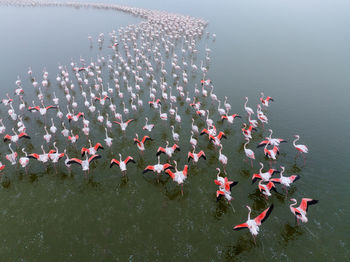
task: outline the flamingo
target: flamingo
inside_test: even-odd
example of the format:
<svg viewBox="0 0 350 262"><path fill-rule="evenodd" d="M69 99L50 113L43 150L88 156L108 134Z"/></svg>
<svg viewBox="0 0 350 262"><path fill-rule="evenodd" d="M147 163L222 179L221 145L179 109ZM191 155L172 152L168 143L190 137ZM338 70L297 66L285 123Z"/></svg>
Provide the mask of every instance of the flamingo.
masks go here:
<svg viewBox="0 0 350 262"><path fill-rule="evenodd" d="M25 168L27 174L27 170L26 167L29 163L29 159L27 154L24 148L22 148L22 152L26 155L25 156L20 158L19 160L19 164L23 167L21 168Z"/></svg>
<svg viewBox="0 0 350 262"><path fill-rule="evenodd" d="M51 163L56 163L66 154L64 153L58 153L59 150L58 149L56 145L56 142L54 142L53 145L55 149L56 150L50 150L48 154L49 159L53 162Z"/></svg>
<svg viewBox="0 0 350 262"><path fill-rule="evenodd" d="M194 134L192 130L191 132L190 143L192 146L196 146L197 144L197 140L194 138L193 137Z"/></svg>
<svg viewBox="0 0 350 262"><path fill-rule="evenodd" d="M279 183L285 186L286 187L290 187L291 184L300 178L298 175L294 175L287 177L283 176L284 170L285 172L285 167L281 166L282 171L280 173L280 178L274 178L270 180L275 183Z"/></svg>
<svg viewBox="0 0 350 262"><path fill-rule="evenodd" d="M84 154L95 155L99 149L104 149L102 145L100 143L96 143L95 146L92 146L91 140L89 138L88 142L89 140L90 147L88 148L83 147L81 150L81 152L82 156L86 155Z"/></svg>
<svg viewBox="0 0 350 262"><path fill-rule="evenodd" d="M268 123L268 119L265 115L261 110L261 106L259 103L257 106L257 114L258 118L262 123L264 127L264 123L268 124L266 123Z"/></svg>
<svg viewBox="0 0 350 262"><path fill-rule="evenodd" d="M175 143L172 147L168 147L169 143L170 142L166 141L166 146L165 148L161 147L158 148L156 156L160 155L161 153L165 153L169 158L172 157L172 156L176 150L180 151L180 147L176 144Z"/></svg>
<svg viewBox="0 0 350 262"><path fill-rule="evenodd" d="M179 142L180 137L178 133L174 132L174 126L172 125L171 124L172 134L174 141Z"/></svg>
<svg viewBox="0 0 350 262"><path fill-rule="evenodd" d="M140 142L139 137L137 133L136 134L136 138L134 138L134 143L136 143L138 148L140 151L144 151L145 150L145 146L144 143L148 140L153 141L153 139L148 136L144 136Z"/></svg>
<svg viewBox="0 0 350 262"><path fill-rule="evenodd" d="M33 158L43 163L46 163L49 159L48 153L45 152L42 144L41 147L43 153L41 154L31 153L33 154L28 155L28 158Z"/></svg>
<svg viewBox="0 0 350 262"><path fill-rule="evenodd" d="M76 143L77 139L78 141L79 136L78 135L74 135L72 130L70 131L71 135L67 137L69 138L68 139L72 144Z"/></svg>
<svg viewBox="0 0 350 262"><path fill-rule="evenodd" d="M65 126L64 122L62 122L63 131L62 129L61 133L64 137L68 137L69 135L69 131Z"/></svg>
<svg viewBox="0 0 350 262"><path fill-rule="evenodd" d="M136 163L132 157L130 156L129 156L124 160L122 160L122 156L119 152L119 157L120 157L119 161L115 159L112 159L110 163L110 169L114 164L118 165L122 173L124 174L126 171L127 170L126 165L130 162Z"/></svg>
<svg viewBox="0 0 350 262"><path fill-rule="evenodd" d="M161 110L161 106L159 106L159 111L160 119L166 121L168 117L167 114L168 113L162 113Z"/></svg>
<svg viewBox="0 0 350 262"><path fill-rule="evenodd" d="M279 154L279 150L277 146L273 146L273 148L271 149L267 149L267 145L268 147L267 143L264 148L264 152L265 156L269 158L269 159L276 160L277 155Z"/></svg>
<svg viewBox="0 0 350 262"><path fill-rule="evenodd" d="M275 187L275 186L273 182L269 181L266 185L261 183L263 183L263 180L260 180L258 186L260 192L265 195L266 198L270 196L271 196L271 190L276 188Z"/></svg>
<svg viewBox="0 0 350 262"><path fill-rule="evenodd" d="M252 219L250 217L251 212L251 208L248 206L246 206L249 211L248 216L248 218L246 222L242 224L240 224L234 227L234 230L238 230L246 228L248 228L254 239L254 243L255 241L255 236L257 236L259 231L259 228L263 222L267 219L271 212L273 208L273 203L271 206L266 209L259 215L256 218Z"/></svg>
<svg viewBox="0 0 350 262"><path fill-rule="evenodd" d="M69 118L68 116L68 120L70 123L73 119L74 122L76 122L80 119L78 118L84 117L84 113L82 112L78 112L77 114L72 114ZM74 113L74 109L73 112Z"/></svg>
<svg viewBox="0 0 350 262"><path fill-rule="evenodd" d="M290 206L290 210L296 217L298 223L299 219L304 223L307 223L308 221L308 220L306 216L308 210L308 206L314 204L318 203L318 200L314 200L309 198L302 198L301 203L297 208L292 206L297 205L297 200L293 198L291 199L290 200L295 203L292 203Z"/></svg>
<svg viewBox="0 0 350 262"><path fill-rule="evenodd" d="M121 118L121 122L115 121L112 122L119 124L121 128L121 129L124 133L126 129L127 128L129 123L133 121L134 121L134 119L130 119L125 122L124 123L122 119Z"/></svg>
<svg viewBox="0 0 350 262"><path fill-rule="evenodd" d="M51 118L51 122L52 124L50 128L50 132L54 134L56 133L57 129L54 124L53 119L54 118Z"/></svg>
<svg viewBox="0 0 350 262"><path fill-rule="evenodd" d="M28 109L30 112L37 111L43 116L43 115L47 115L46 114L49 109L55 109L58 107L56 106L51 106L53 105L47 106L45 107L43 103L43 101L41 101L42 105L42 107L38 106L28 107Z"/></svg>
<svg viewBox="0 0 350 262"><path fill-rule="evenodd" d="M219 158L218 158L220 162L221 162L224 167L227 165L227 161L228 161L227 157L223 154L220 152L222 152L222 148L223 148L222 144L220 144L219 154Z"/></svg>
<svg viewBox="0 0 350 262"><path fill-rule="evenodd" d="M269 96L266 97L266 99L264 99L264 93L261 92L261 96L260 100L263 105L267 107L269 106L269 102L272 101L274 101L274 99L273 99Z"/></svg>
<svg viewBox="0 0 350 262"><path fill-rule="evenodd" d="M183 170L181 171L180 172L177 168L177 161L174 160L175 168L175 172L173 172L169 169L166 169L165 172L166 173L172 178L172 180L176 182L180 185L181 185L181 192L183 196L183 184L187 177L188 171L188 165L185 165Z"/></svg>
<svg viewBox="0 0 350 262"><path fill-rule="evenodd" d="M51 139L52 135L48 133L47 128L45 125L44 128L46 133L43 137L46 142L49 143Z"/></svg>
<svg viewBox="0 0 350 262"><path fill-rule="evenodd" d="M231 188L239 182L237 182L229 181L227 177L224 178L218 175L221 173L220 168L216 168L217 172L218 171L216 180L214 180L214 183L219 186L219 190L216 191L216 197L218 202L223 195L227 201L230 202L232 199L231 192Z"/></svg>
<svg viewBox="0 0 350 262"><path fill-rule="evenodd" d="M258 121L253 119L251 119L251 114L249 114L248 116L248 120L251 127L252 125L254 129L255 128L258 127Z"/></svg>
<svg viewBox="0 0 350 262"><path fill-rule="evenodd" d="M13 99L9 97L9 96L8 92L6 95L8 99L2 99L0 102L1 103L2 103L6 106L12 103L13 101Z"/></svg>
<svg viewBox="0 0 350 262"><path fill-rule="evenodd" d="M192 117L192 127L191 127L193 132L197 134L199 133L199 131L198 126L194 124L194 120Z"/></svg>
<svg viewBox="0 0 350 262"><path fill-rule="evenodd" d="M293 145L300 154L304 153L308 153L309 151L308 152L308 147L304 145L300 144L296 145L295 143L300 139L299 135L295 135L295 139L296 138L293 142ZM303 156L304 158L304 165L305 163L305 156Z"/></svg>
<svg viewBox="0 0 350 262"><path fill-rule="evenodd" d="M154 98L153 100L148 102L151 108L152 106L154 109L158 109L160 107L161 103L160 99L155 100Z"/></svg>
<svg viewBox="0 0 350 262"><path fill-rule="evenodd" d="M262 143L261 141L257 147L261 147L267 145L265 144L276 146L278 147L280 144L280 143L287 142L286 140L278 138L272 138L272 133L273 133L272 129L269 129L270 134L269 137L264 138L267 139L262 141Z"/></svg>
<svg viewBox="0 0 350 262"><path fill-rule="evenodd" d="M7 165L3 165L1 161L0 162L0 171L2 171L5 167Z"/></svg>
<svg viewBox="0 0 350 262"><path fill-rule="evenodd" d="M227 102L228 97L226 96L225 95L224 106L227 112L231 110L231 105L228 103Z"/></svg>
<svg viewBox="0 0 350 262"><path fill-rule="evenodd" d="M251 162L251 166L253 169L253 164L252 160L255 160L255 156L254 152L250 149L247 149L246 146L250 141L249 138L246 138L246 142L247 141L244 145L244 151L247 158L250 158Z"/></svg>
<svg viewBox="0 0 350 262"><path fill-rule="evenodd" d="M154 165L150 165L146 166L146 167L143 172L144 173L149 172L147 171L151 171L157 173L159 175L161 172L166 170L170 168L174 168L169 164L167 163L163 164L160 164L160 156L158 156L158 163Z"/></svg>
<svg viewBox="0 0 350 262"><path fill-rule="evenodd" d="M251 115L255 113L254 112L252 108L248 107L247 106L248 101L248 97L245 97L246 101L244 104L244 108L248 115L251 114Z"/></svg>
<svg viewBox="0 0 350 262"><path fill-rule="evenodd" d="M251 124L248 129L247 127L247 124L245 123L243 123L242 133L246 139L252 139L252 133L253 129L255 132L256 130Z"/></svg>
<svg viewBox="0 0 350 262"><path fill-rule="evenodd" d="M112 146L112 141L113 139L109 137L108 136L107 128L105 128L106 136L106 138L104 140L109 148L110 147Z"/></svg>
<svg viewBox="0 0 350 262"><path fill-rule="evenodd" d="M145 117L146 122L144 126L143 125L143 130L148 130L146 131L152 132L150 131L154 128L154 124L148 124L148 119L149 118Z"/></svg>
<svg viewBox="0 0 350 262"><path fill-rule="evenodd" d="M101 156L97 154L90 156L89 158L87 154L85 160L81 160L76 158L72 158L66 163L69 164L77 164L81 165L82 169L82 171L89 171L89 167L91 162L97 159L101 158Z"/></svg>
<svg viewBox="0 0 350 262"><path fill-rule="evenodd" d="M218 108L217 109L219 114L222 116L226 114L226 112L223 108L219 107L221 106L221 102L222 101L218 100Z"/></svg>
<svg viewBox="0 0 350 262"><path fill-rule="evenodd" d="M17 159L18 153L13 151L11 145L12 144L9 144L9 148L11 152L11 154L7 154L6 157L6 159L10 162L11 162L12 165L15 165L17 163Z"/></svg>
<svg viewBox="0 0 350 262"><path fill-rule="evenodd" d="M200 135L207 134L210 139L210 136L216 136L217 130L216 132L216 128L213 124L212 126L208 126L208 128L207 129L203 129L200 134Z"/></svg>
<svg viewBox="0 0 350 262"><path fill-rule="evenodd" d="M206 160L206 157L204 151L202 150L197 153L195 153L195 148L197 147L193 146L193 148L192 152L188 152L188 162L192 159L194 163L197 163L201 157L202 158L205 160Z"/></svg>
<svg viewBox="0 0 350 262"><path fill-rule="evenodd" d="M257 180L255 179L260 179L265 182L269 182L269 181L273 174L277 173L281 173L275 169L270 169L266 172L262 173L262 170L264 167L263 163L260 162L261 167L259 171L259 174L253 174L252 179L252 183L253 183Z"/></svg>
<svg viewBox="0 0 350 262"><path fill-rule="evenodd" d="M23 99L23 96L21 96L19 97L22 103L19 105L19 110L22 110L20 111L24 110L25 106L26 107L25 103Z"/></svg>
<svg viewBox="0 0 350 262"><path fill-rule="evenodd" d="M240 118L242 117L237 114L227 115L227 113L225 113L225 114L221 116L222 121L226 119L228 122L228 123L233 124L235 118Z"/></svg>
<svg viewBox="0 0 350 262"><path fill-rule="evenodd" d="M0 127L0 134L3 134L5 132L6 128L4 124L3 125L3 121L4 120L0 119L1 126Z"/></svg>
<svg viewBox="0 0 350 262"><path fill-rule="evenodd" d="M226 136L224 132L220 131L218 135L216 136L209 135L209 140L216 146L220 146L221 144L221 139L224 138L226 139Z"/></svg>
<svg viewBox="0 0 350 262"><path fill-rule="evenodd" d="M17 143L20 138L25 138L30 139L30 137L24 132L23 132L19 134L16 133L13 127L12 130L14 134L14 135L10 136L12 135L6 134L4 137L4 142L9 141Z"/></svg>

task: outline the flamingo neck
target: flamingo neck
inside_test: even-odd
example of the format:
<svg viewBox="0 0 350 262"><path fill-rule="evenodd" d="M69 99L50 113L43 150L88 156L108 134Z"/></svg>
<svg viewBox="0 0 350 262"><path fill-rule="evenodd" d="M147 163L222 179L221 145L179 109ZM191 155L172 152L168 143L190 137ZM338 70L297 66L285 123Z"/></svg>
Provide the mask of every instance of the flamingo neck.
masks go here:
<svg viewBox="0 0 350 262"><path fill-rule="evenodd" d="M297 201L292 200L295 202L291 204L290 207L291 208L297 204Z"/></svg>
<svg viewBox="0 0 350 262"><path fill-rule="evenodd" d="M296 144L295 143L301 138L297 137L293 142L293 145L296 146Z"/></svg>
<svg viewBox="0 0 350 262"><path fill-rule="evenodd" d="M264 166L265 165L261 164L261 168L260 168L259 172L261 175L262 170Z"/></svg>

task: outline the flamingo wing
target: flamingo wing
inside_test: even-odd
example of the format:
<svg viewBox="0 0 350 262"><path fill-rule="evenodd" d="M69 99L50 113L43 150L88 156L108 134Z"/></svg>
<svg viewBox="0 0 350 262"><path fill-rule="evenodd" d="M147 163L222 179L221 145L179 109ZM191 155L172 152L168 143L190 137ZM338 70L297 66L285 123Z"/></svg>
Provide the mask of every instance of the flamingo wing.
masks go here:
<svg viewBox="0 0 350 262"><path fill-rule="evenodd" d="M165 153L166 152L165 148L159 147L156 154L158 157L161 153Z"/></svg>
<svg viewBox="0 0 350 262"><path fill-rule="evenodd" d="M246 223L241 223L243 224L236 225L234 228L234 230L240 230L246 228L248 228L248 224Z"/></svg>
<svg viewBox="0 0 350 262"><path fill-rule="evenodd" d="M7 134L6 136L5 134L3 141L4 139L4 143L5 142L9 140L11 140L12 136L11 136Z"/></svg>
<svg viewBox="0 0 350 262"><path fill-rule="evenodd" d="M224 132L220 131L217 137L220 141L223 137L224 138L226 139L227 138Z"/></svg>
<svg viewBox="0 0 350 262"><path fill-rule="evenodd" d="M120 166L120 162L117 160L116 159L112 159L110 163L110 169L113 165L117 165Z"/></svg>
<svg viewBox="0 0 350 262"><path fill-rule="evenodd" d="M34 106L36 107L28 107L28 110L31 111L39 111L40 110L39 106Z"/></svg>
<svg viewBox="0 0 350 262"><path fill-rule="evenodd" d="M104 149L102 145L100 143L96 143L96 146L95 144L94 148L97 152L98 149Z"/></svg>
<svg viewBox="0 0 350 262"><path fill-rule="evenodd" d="M95 160L101 158L101 155L97 154L95 154L88 159L89 163L90 163Z"/></svg>
<svg viewBox="0 0 350 262"><path fill-rule="evenodd" d="M206 157L205 154L203 150L201 150L198 154L198 158L199 158L203 157L206 161Z"/></svg>
<svg viewBox="0 0 350 262"><path fill-rule="evenodd" d="M133 121L134 121L134 119L130 119L128 120L124 123L128 124Z"/></svg>
<svg viewBox="0 0 350 262"><path fill-rule="evenodd" d="M83 147L81 150L81 155L84 156L86 152L87 154L89 151L89 149ZM69 139L72 139L70 137L69 135Z"/></svg>
<svg viewBox="0 0 350 262"><path fill-rule="evenodd" d="M217 190L216 193L217 202L218 201L221 199L221 197L225 195L225 192L220 190Z"/></svg>
<svg viewBox="0 0 350 262"><path fill-rule="evenodd" d="M174 167L167 163L163 165L163 169L165 170L170 169L174 169Z"/></svg>
<svg viewBox="0 0 350 262"><path fill-rule="evenodd" d="M281 183L281 179L279 178L274 178L269 180L272 181L274 183Z"/></svg>
<svg viewBox="0 0 350 262"><path fill-rule="evenodd" d="M153 139L148 136L144 136L142 140L142 143L146 143L144 142L148 140L153 141Z"/></svg>
<svg viewBox="0 0 350 262"><path fill-rule="evenodd" d="M125 165L129 163L130 162L136 163L132 157L130 156L128 156L124 161Z"/></svg>
<svg viewBox="0 0 350 262"><path fill-rule="evenodd" d="M143 173L145 173L149 171L154 171L154 166L150 165L148 165L143 171Z"/></svg>
<svg viewBox="0 0 350 262"><path fill-rule="evenodd" d="M253 174L252 179L252 184L254 184L255 183L257 179L262 179L260 175L261 174Z"/></svg>
<svg viewBox="0 0 350 262"><path fill-rule="evenodd" d="M203 129L200 134L201 135L205 134L209 135L209 131L207 129Z"/></svg>
<svg viewBox="0 0 350 262"><path fill-rule="evenodd" d="M269 144L269 140L264 140L258 144L257 148L265 146L265 145Z"/></svg>
<svg viewBox="0 0 350 262"><path fill-rule="evenodd" d="M188 163L192 157L193 160L194 158L194 157L192 153L190 151L188 154Z"/></svg>
<svg viewBox="0 0 350 262"><path fill-rule="evenodd" d="M165 173L167 173L174 181L175 175L171 170L167 169L166 171L165 169Z"/></svg>
<svg viewBox="0 0 350 262"><path fill-rule="evenodd" d="M300 208L306 212L307 212L308 208L308 206L314 204L318 203L318 200L315 200L307 198L303 198L300 205Z"/></svg>
<svg viewBox="0 0 350 262"><path fill-rule="evenodd" d="M80 164L81 165L82 164L82 160L75 158L71 158L67 163L67 164L71 164L75 163L76 164Z"/></svg>
<svg viewBox="0 0 350 262"><path fill-rule="evenodd" d="M218 180L214 180L214 182L216 185L221 186L223 184Z"/></svg>
<svg viewBox="0 0 350 262"><path fill-rule="evenodd" d="M300 176L298 175L293 175L289 177L289 178L291 182L294 182L300 178Z"/></svg>
<svg viewBox="0 0 350 262"><path fill-rule="evenodd" d="M55 106L49 105L51 106L47 106L46 109L46 110L51 109L58 108Z"/></svg>
<svg viewBox="0 0 350 262"><path fill-rule="evenodd" d="M185 177L186 175L187 177L188 169L188 165L185 165L183 171L182 171Z"/></svg>
<svg viewBox="0 0 350 262"><path fill-rule="evenodd" d="M257 225L259 225L265 221L268 217L270 214L273 208L273 203L269 208L265 209L261 214L254 219Z"/></svg>
<svg viewBox="0 0 350 262"><path fill-rule="evenodd" d="M39 159L39 155L35 153L31 154L29 154L28 157L29 158Z"/></svg>
<svg viewBox="0 0 350 262"><path fill-rule="evenodd" d="M21 138L23 137L24 138L30 139L30 136L27 134L23 132L18 135L20 139Z"/></svg>

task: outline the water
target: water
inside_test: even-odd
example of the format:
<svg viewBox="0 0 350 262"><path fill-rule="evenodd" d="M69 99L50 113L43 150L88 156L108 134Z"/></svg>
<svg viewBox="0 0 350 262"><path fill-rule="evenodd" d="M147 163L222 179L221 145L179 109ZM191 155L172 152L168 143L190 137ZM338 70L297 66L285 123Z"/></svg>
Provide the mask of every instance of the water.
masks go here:
<svg viewBox="0 0 350 262"><path fill-rule="evenodd" d="M71 176L61 162L57 176L52 165L46 169L42 164L31 162L28 176L21 167L14 168L3 158L8 152L7 142L1 145L1 161L7 165L2 178L1 199L0 233L2 237L1 253L4 260L45 261L55 258L60 261L93 260L210 260L254 260L257 256L263 260L286 261L315 261L330 260L337 261L349 259L349 228L343 223L350 218L348 207L350 200L346 192L349 179L345 162L349 157L347 136L350 124L345 114L347 100L349 96L349 29L348 3L329 1L252 1L225 1L219 4L209 1L176 2L152 1L122 1L131 6L164 10L204 18L210 22L207 30L218 35L215 42L203 39L200 43L203 50L206 43L212 51L208 77L213 80L216 95L222 100L227 95L233 111L246 117L243 109L244 97L249 96L249 105L255 109L261 91L276 98L268 109L269 126L277 137L285 138L290 142L281 146L282 153L276 166L285 165L287 174L297 174L302 176L289 191L289 197L274 194L267 202L257 190L257 185L251 185L250 177L258 168L258 162L263 160L262 150L255 149L255 145L268 134L267 129L258 131L250 146L258 156L253 169L243 159L241 123L238 119L233 126L217 123L218 129L227 132L223 153L229 158L227 169L229 179L240 182L232 190L234 212L225 202L215 202L216 178L217 153L204 136L197 139L207 155L207 161L200 160L198 165L190 168L182 197L180 188L162 174L159 184L151 173L141 174L144 167L157 161L153 153L167 139L172 141L168 126L158 120L158 115L146 108L140 114L151 114L150 120L161 127L150 134L156 140L147 145L145 155L141 156L131 141L136 130L142 136L143 117L130 125L130 132L123 136L118 127L113 126L114 152L133 155L138 164L128 166L128 177L122 177L117 167L109 168L109 160L114 156L106 149L86 179L79 167L73 167ZM96 42L99 32L104 32L106 40L101 53L110 55L108 32L125 25L140 23L140 19L121 13L103 10L59 8L21 8L0 6L0 30L5 41L0 42L1 57L0 64L2 93L12 92L17 75L21 76L24 88L31 89L30 81L26 75L27 67L32 66L34 74L40 79L45 65L51 81L50 91L54 89L62 102L65 97L55 82L58 63L68 65L72 59L95 57L100 52L96 45L90 50L87 36L91 34ZM272 203L275 207L271 215L262 226L255 245L248 231L233 231L232 227L247 220L246 204L251 205L254 216ZM310 207L307 224L297 227L288 207L290 197L309 197L320 200L318 205ZM40 152L43 124L39 117L26 111L27 120L26 125L33 139L19 144L25 144L28 152ZM180 142L181 152L174 154L181 170L190 147L187 141L190 124L188 120L192 113L185 104L180 110L183 121L180 128L176 123L176 131L187 139ZM301 135L300 143L308 145L310 151L305 167L300 159L296 162L291 140L296 133ZM95 141L104 139L104 129L98 127L91 136ZM206 105L211 108L211 117L217 121L218 115L208 98ZM57 134L60 152L67 141ZM7 108L0 106L2 116L7 115ZM37 97L28 92L28 102ZM78 148L86 144L84 139L78 142ZM71 158L75 148L69 147ZM148 99L148 90L142 96ZM11 121L6 119L5 124L10 125ZM199 55L197 65L203 57ZM192 81L199 82L199 76Z"/></svg>

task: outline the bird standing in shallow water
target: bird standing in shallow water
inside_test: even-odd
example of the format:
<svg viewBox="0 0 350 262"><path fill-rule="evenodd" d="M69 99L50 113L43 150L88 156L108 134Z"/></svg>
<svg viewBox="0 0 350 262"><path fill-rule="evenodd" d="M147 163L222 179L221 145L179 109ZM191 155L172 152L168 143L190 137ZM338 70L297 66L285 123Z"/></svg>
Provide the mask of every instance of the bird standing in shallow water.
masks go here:
<svg viewBox="0 0 350 262"><path fill-rule="evenodd" d="M271 205L271 206L263 211L260 215L253 219L250 218L251 210L252 209L248 206L246 206L249 211L248 216L248 218L246 222L242 224L240 224L234 227L234 230L238 230L246 228L248 228L253 237L255 243L255 236L257 236L259 231L259 228L263 222L267 219L271 212L273 208L273 205Z"/></svg>

